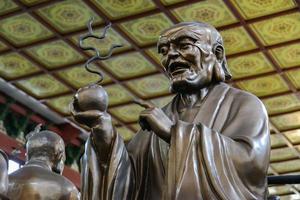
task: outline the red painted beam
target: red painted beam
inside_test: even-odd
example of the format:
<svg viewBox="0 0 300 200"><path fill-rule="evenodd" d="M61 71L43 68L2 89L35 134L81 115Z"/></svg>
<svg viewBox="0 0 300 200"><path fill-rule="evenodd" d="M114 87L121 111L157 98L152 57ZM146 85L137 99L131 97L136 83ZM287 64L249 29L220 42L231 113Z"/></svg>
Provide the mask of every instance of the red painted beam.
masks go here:
<svg viewBox="0 0 300 200"><path fill-rule="evenodd" d="M63 172L63 176L64 176L69 179L69 180L73 182L78 189L80 189L80 174L74 170L66 166L65 165Z"/></svg>
<svg viewBox="0 0 300 200"><path fill-rule="evenodd" d="M81 144L77 137L80 133L80 131L76 128L71 125L72 124L66 123L64 124L62 124L54 126L50 126L49 125L48 130L55 132L61 136L66 144L68 144L70 143L76 146L80 146Z"/></svg>
<svg viewBox="0 0 300 200"><path fill-rule="evenodd" d="M80 146L81 144L80 140L76 137L80 134L80 131L75 127L68 123L64 123L66 124L56 125L50 125L48 129L57 133L64 139L65 143L70 143L76 146ZM40 124L45 125L48 123L47 121L37 114L32 113L30 110L20 104L16 103L10 103L9 107L12 111L20 114L24 116L31 114L29 119L33 122ZM6 104L7 102L7 97L4 95L0 93L0 104Z"/></svg>
<svg viewBox="0 0 300 200"><path fill-rule="evenodd" d="M23 145L14 139L5 134L1 132L0 133L0 148L6 152L9 156L11 158L17 161L22 161L23 164L25 160L25 148L24 150ZM18 149L22 152L17 156L12 156L12 151L16 149Z"/></svg>

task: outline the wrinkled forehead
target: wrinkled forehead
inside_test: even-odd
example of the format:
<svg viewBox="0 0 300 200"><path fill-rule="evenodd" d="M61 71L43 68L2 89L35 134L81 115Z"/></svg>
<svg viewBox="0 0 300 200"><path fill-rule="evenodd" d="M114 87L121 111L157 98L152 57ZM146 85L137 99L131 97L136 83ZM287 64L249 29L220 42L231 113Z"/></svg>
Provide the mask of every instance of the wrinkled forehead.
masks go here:
<svg viewBox="0 0 300 200"><path fill-rule="evenodd" d="M162 43L168 43L177 41L183 38L190 38L196 41L207 42L211 43L210 32L212 31L205 27L193 26L182 26L178 27L175 27L167 30L160 35L158 42L158 46Z"/></svg>

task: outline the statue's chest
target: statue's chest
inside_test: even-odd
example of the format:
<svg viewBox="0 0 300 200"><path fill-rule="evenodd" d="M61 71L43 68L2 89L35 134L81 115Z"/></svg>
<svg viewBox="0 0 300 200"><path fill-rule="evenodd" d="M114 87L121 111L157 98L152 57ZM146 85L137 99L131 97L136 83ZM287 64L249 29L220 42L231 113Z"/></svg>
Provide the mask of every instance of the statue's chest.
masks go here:
<svg viewBox="0 0 300 200"><path fill-rule="evenodd" d="M191 108L184 108L178 111L178 114L179 120L191 123L194 123L194 121L200 109L200 107L195 107Z"/></svg>

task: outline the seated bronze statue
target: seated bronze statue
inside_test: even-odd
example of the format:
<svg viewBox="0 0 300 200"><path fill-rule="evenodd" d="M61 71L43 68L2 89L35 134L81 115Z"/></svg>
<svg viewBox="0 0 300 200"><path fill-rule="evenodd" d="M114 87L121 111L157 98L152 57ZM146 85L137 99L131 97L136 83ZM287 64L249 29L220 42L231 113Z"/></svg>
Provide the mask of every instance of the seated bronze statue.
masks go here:
<svg viewBox="0 0 300 200"><path fill-rule="evenodd" d="M112 125L110 114L97 110L73 111L73 115L78 122L83 122L91 128L91 135L87 142L85 153L82 159L82 199L90 200L132 199L157 200L161 199L176 200L218 200L242 200L267 199L267 175L270 147L268 121L267 113L262 103L258 98L251 94L234 88L224 82L231 78L228 68L221 34L213 27L203 23L192 22L188 23L180 23L164 31L159 38L158 45L158 51L162 56L162 65L166 74L169 78L171 91L176 94L172 101L161 109L147 103L140 102L146 109L140 113L140 121L144 130L139 131L127 146ZM75 98L74 102L79 100Z"/></svg>
<svg viewBox="0 0 300 200"><path fill-rule="evenodd" d="M0 148L0 199L6 199L5 197L7 192L8 184L8 158L4 151L3 152Z"/></svg>
<svg viewBox="0 0 300 200"><path fill-rule="evenodd" d="M65 149L64 142L60 136L53 132L45 130L43 131L37 132L29 136L26 145L26 162L24 166L13 173L9 175L8 197L13 200L75 200L79 199L79 193L75 185L66 178L61 175L64 167L65 155Z"/></svg>

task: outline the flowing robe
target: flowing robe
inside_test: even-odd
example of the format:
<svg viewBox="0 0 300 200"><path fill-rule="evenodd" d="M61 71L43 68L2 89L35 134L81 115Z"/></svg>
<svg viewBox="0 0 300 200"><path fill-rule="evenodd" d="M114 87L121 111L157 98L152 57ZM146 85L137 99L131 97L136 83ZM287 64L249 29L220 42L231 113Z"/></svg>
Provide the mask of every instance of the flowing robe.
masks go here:
<svg viewBox="0 0 300 200"><path fill-rule="evenodd" d="M155 133L146 131L139 131L130 143L126 146L118 134L112 146L107 165L100 164L97 160L97 155L102 153L97 151L97 141L88 140L83 158L82 184L82 199L96 200L101 199L141 199L145 200L170 199L186 199L191 200L195 199L212 200L216 199L233 200L266 199L267 193L267 170L269 163L270 140L269 139L268 118L264 107L260 100L251 94L233 88L222 82L213 86L208 93L205 99L194 107L192 114L188 114L178 109L179 96L175 97L163 110L175 123L171 129L170 145L158 137Z"/></svg>

